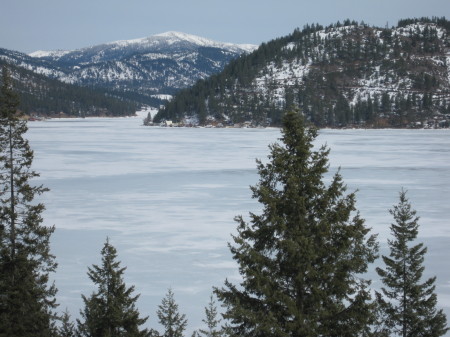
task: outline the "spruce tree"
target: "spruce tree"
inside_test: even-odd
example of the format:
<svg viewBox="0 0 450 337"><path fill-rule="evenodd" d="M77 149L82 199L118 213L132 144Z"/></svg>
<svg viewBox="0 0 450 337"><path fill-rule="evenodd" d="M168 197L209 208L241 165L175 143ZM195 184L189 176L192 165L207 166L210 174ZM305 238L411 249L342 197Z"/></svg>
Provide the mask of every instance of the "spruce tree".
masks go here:
<svg viewBox="0 0 450 337"><path fill-rule="evenodd" d="M442 310L437 309L437 297L435 293L435 284L436 277L432 277L422 282L424 267L424 259L427 249L422 242L414 245L413 241L418 237L419 219L406 196L406 191L401 190L399 203L389 211L396 223L391 224L391 232L394 240L387 240L390 251L389 256L382 256L385 268L378 267L376 270L385 286L377 296L383 319L383 324L377 328L381 332L388 332L389 336L415 337L424 336L435 337L444 335L448 330L446 323L446 317Z"/></svg>
<svg viewBox="0 0 450 337"><path fill-rule="evenodd" d="M140 330L140 326L145 323L149 317L141 318L138 310L135 304L140 295L133 295L134 290L134 286L127 287L123 279L123 274L126 269L125 267L120 267L120 261L117 261L117 252L107 239L101 251L102 259L101 265L93 265L92 268L88 268L88 276L97 286L97 291L93 292L90 297L82 296L85 306L84 310L80 312L82 320L77 320L78 324L78 329L81 336L92 337L128 337L149 336L150 332L146 329Z"/></svg>
<svg viewBox="0 0 450 337"><path fill-rule="evenodd" d="M209 337L219 337L223 335L219 326L220 322L218 315L216 304L213 297L212 293L207 307L205 307L205 319L201 320L207 325L207 329L199 329L200 336Z"/></svg>
<svg viewBox="0 0 450 337"><path fill-rule="evenodd" d="M58 337L75 337L76 335L76 331L75 324L69 319L71 318L69 313L67 309L66 309L63 314L61 318L61 325L58 329Z"/></svg>
<svg viewBox="0 0 450 337"><path fill-rule="evenodd" d="M165 297L162 301L158 308L157 315L160 323L164 328L164 332L160 335L163 337L182 337L187 325L187 320L184 314L180 314L178 309L178 305L175 301L173 291L169 288L168 292Z"/></svg>
<svg viewBox="0 0 450 337"><path fill-rule="evenodd" d="M151 125L152 121L152 117L150 112L149 111L146 117L145 117L143 121L143 125L145 125L146 126Z"/></svg>
<svg viewBox="0 0 450 337"><path fill-rule="evenodd" d="M42 213L45 207L42 203L36 202L35 198L47 190L42 186L33 186L30 181L40 175L31 169L33 158L33 152L24 136L27 131L27 125L18 111L19 99L12 87L12 81L7 69L3 66L2 73L2 83L0 91L0 233L0 336L19 337L34 336L52 336L55 332L54 317L56 287L49 282L49 275L56 270L56 263L54 257L50 252L50 237L55 227L47 227L43 225Z"/></svg>
<svg viewBox="0 0 450 337"><path fill-rule="evenodd" d="M314 151L313 142L318 134L316 129L307 126L299 113L289 112L283 117L282 145L277 143L270 146L269 162L265 164L258 160L259 183L251 188L253 195L263 207L261 215L250 213L250 223L245 222L242 216L235 217L238 224L237 235L233 236L234 244L229 245L233 258L237 261L243 281L238 285L225 280L225 286L215 291L226 310L223 315L228 321L226 328L230 336L356 336L364 331L372 320L372 304L368 288L369 282L361 278L360 274L366 271L369 263L375 260L377 252L377 243L355 208L355 193L344 195L346 188L339 172L335 173L327 187L324 182L328 167L328 150L325 145Z"/></svg>

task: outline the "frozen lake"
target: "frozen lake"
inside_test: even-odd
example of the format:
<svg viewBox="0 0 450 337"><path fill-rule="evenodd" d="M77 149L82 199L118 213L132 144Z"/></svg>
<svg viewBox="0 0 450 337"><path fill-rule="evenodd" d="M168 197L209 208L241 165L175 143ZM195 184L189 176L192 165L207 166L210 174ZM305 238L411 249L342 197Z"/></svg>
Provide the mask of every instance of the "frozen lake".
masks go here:
<svg viewBox="0 0 450 337"><path fill-rule="evenodd" d="M51 190L42 197L47 209L44 215L45 223L57 227L52 239L52 250L59 264L55 277L61 311L68 308L73 317L77 317L82 305L81 294L89 295L94 288L87 276L87 267L100 262L100 251L107 236L117 249L122 266L126 266L125 279L128 285L135 285L137 293L141 294L138 304L141 314L150 316L146 326L158 329L156 311L169 286L173 289L180 311L188 316L188 332L202 326L201 322L213 286L221 286L226 278L237 282L239 275L227 246L236 227L234 216L258 210L260 206L251 197L249 187L258 181L255 158L266 160L269 145L280 137L279 129L205 129L142 127L142 118L53 120L29 123L27 136L35 153L34 169L42 175L38 180ZM374 233L379 233L379 242L385 246L391 220L388 210L398 201L398 192L404 187L413 206L421 217L419 237L428 247L425 263L426 276L436 275L438 299L450 321L450 229L449 222L450 198L450 130L322 130L316 145L327 143L331 149L330 172L334 173L339 167L350 192L357 189L357 207Z"/></svg>

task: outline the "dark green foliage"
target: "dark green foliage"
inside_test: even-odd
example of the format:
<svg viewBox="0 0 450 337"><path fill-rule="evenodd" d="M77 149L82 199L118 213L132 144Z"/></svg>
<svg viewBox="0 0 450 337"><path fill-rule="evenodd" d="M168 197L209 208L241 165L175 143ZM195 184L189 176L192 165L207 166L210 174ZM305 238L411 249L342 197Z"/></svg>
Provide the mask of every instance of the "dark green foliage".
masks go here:
<svg viewBox="0 0 450 337"><path fill-rule="evenodd" d="M55 227L47 227L42 225L43 220L41 215L44 210L44 205L36 202L35 198L47 190L42 186L32 186L29 181L39 176L36 172L32 170L33 152L24 136L27 130L26 122L21 120L17 110L19 103L17 94L13 91L10 77L7 69L3 66L2 73L2 84L0 92L0 180L1 184L0 193L0 336L16 337L37 336L52 336L55 331L53 310L56 306L55 299L56 289L54 285L49 283L49 274L55 271L56 267L54 257L50 252L50 237Z"/></svg>
<svg viewBox="0 0 450 337"><path fill-rule="evenodd" d="M237 216L238 232L230 248L234 259L238 262L243 281L237 286L226 280L224 288L216 289L215 293L226 308L224 318L228 320L227 332L232 336L356 336L365 331L372 318L372 306L368 286L369 282L360 278L360 274L366 272L368 264L376 259L377 245L374 236L365 237L370 233L356 210L354 193L344 195L346 188L339 173L333 176L330 184L326 187L323 181L328 169L328 150L325 146L313 151L313 142L317 135L316 129L306 127L302 118L298 113L288 112L283 119L282 144L271 145L268 164L258 161L259 183L251 188L254 196L263 206L262 215L250 213L251 222L247 224L241 216Z"/></svg>
<svg viewBox="0 0 450 337"><path fill-rule="evenodd" d="M71 318L69 313L67 309L66 310L61 318L61 325L58 329L58 337L75 337L76 335L76 331L75 324L69 319Z"/></svg>
<svg viewBox="0 0 450 337"><path fill-rule="evenodd" d="M164 337L183 337L183 333L186 328L187 324L186 318L184 314L180 314L178 308L178 304L175 302L173 290L169 289L165 297L162 301L158 308L157 315L160 323L164 328L164 332L159 336Z"/></svg>
<svg viewBox="0 0 450 337"><path fill-rule="evenodd" d="M393 239L388 241L390 252L389 256L382 256L386 268L376 268L378 273L385 287L382 288L382 293L377 293L378 300L380 305L382 324L377 327L380 332L386 331L391 336L413 337L426 336L434 337L443 336L449 330L446 326L446 317L442 310L436 310L437 298L435 292L435 284L436 277L429 278L422 283L422 277L424 269L424 259L427 249L422 243L416 244L412 243L417 238L419 226L418 222L419 218L406 197L406 192L401 190L399 203L390 212L396 222L390 225Z"/></svg>
<svg viewBox="0 0 450 337"><path fill-rule="evenodd" d="M220 319L218 316L217 308L214 299L213 295L211 295L210 300L207 307L205 307L205 319L201 320L206 324L207 328L199 330L200 334L199 336L210 337L219 337L225 334L221 331L220 324Z"/></svg>
<svg viewBox="0 0 450 337"><path fill-rule="evenodd" d="M448 29L450 29L450 21L448 20L444 17L432 17L431 19L427 17L423 17L421 18L416 18L402 19L398 21L398 27L405 27L408 25L416 23L434 23L440 26L442 26Z"/></svg>
<svg viewBox="0 0 450 337"><path fill-rule="evenodd" d="M145 329L141 330L140 326L145 323L148 317L141 318L136 306L136 302L140 295L133 296L134 286L127 288L123 280L123 274L126 268L120 267L120 261L117 261L117 252L107 239L101 251L102 259L101 265L93 265L92 268L88 268L88 276L97 285L97 290L89 297L82 295L85 307L81 314L82 320L78 320L78 329L81 336L92 337L130 337L149 336L150 332Z"/></svg>

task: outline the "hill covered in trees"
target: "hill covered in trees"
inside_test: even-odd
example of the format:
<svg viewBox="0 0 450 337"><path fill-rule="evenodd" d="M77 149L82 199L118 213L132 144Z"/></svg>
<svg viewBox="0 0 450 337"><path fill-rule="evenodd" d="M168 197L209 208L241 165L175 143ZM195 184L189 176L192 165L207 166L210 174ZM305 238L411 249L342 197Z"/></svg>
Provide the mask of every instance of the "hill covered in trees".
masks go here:
<svg viewBox="0 0 450 337"><path fill-rule="evenodd" d="M193 87L180 91L173 100L160 109L154 120L158 122L165 120L181 121L194 118L201 124L218 122L231 124L249 121L256 125L279 125L284 109L292 107L299 107L311 122L320 127L358 126L363 127L405 127L448 126L445 115L450 114L450 39L449 34L450 22L444 18L401 19L396 27L379 28L348 20L325 27L314 24L305 26L302 30L296 29L292 34L264 43L255 51L230 62L223 71L204 80L199 80Z"/></svg>
<svg viewBox="0 0 450 337"><path fill-rule="evenodd" d="M62 82L20 67L8 64L0 59L0 66L7 66L12 75L14 87L18 94L20 99L19 109L24 113L31 116L50 117L73 116L79 117L94 116L127 116L134 115L138 108L138 104L131 99L127 99L122 96L116 95L113 91L83 87Z"/></svg>

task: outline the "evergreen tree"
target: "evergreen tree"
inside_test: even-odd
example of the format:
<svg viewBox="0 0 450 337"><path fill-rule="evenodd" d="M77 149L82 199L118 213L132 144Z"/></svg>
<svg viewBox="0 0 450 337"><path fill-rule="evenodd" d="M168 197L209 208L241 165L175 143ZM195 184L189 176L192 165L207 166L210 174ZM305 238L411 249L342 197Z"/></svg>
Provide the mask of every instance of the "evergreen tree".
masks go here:
<svg viewBox="0 0 450 337"><path fill-rule="evenodd" d="M0 252L0 336L14 337L39 336L49 336L54 335L55 331L53 310L56 306L55 298L56 288L53 283L49 285L49 274L55 271L56 267L54 257L50 252L50 237L55 227L47 227L42 225L43 220L41 215L44 210L44 205L35 201L35 197L48 190L42 186L32 186L29 181L39 176L36 172L32 170L33 152L24 136L27 130L26 122L22 119L17 109L19 104L18 95L12 90L12 82L6 67L2 68L2 85L0 91Z"/></svg>
<svg viewBox="0 0 450 337"><path fill-rule="evenodd" d="M391 226L391 232L394 238L388 241L390 252L389 256L382 256L386 269L378 268L376 269L385 287L382 288L382 294L377 293L377 297L380 304L384 325L379 331L388 331L390 336L414 337L423 336L435 337L444 335L448 330L446 326L446 317L442 310L436 310L437 298L434 283L437 277L432 277L421 283L424 268L423 263L427 249L422 243L412 244L418 235L419 219L406 196L406 192L401 190L399 203L390 211L395 221Z"/></svg>
<svg viewBox="0 0 450 337"><path fill-rule="evenodd" d="M218 337L222 336L222 332L219 328L220 320L218 317L217 308L212 294L210 300L207 307L205 307L205 319L201 320L207 325L207 329L199 329L201 336L208 337Z"/></svg>
<svg viewBox="0 0 450 337"><path fill-rule="evenodd" d="M141 318L139 313L135 305L139 295L133 296L134 286L127 288L123 280L123 274L126 269L125 267L120 267L120 261L117 261L117 252L107 239L101 251L102 259L101 266L93 265L92 268L88 268L88 277L97 285L98 289L88 298L82 295L85 306L84 310L80 312L83 321L78 320L78 328L81 335L88 337L120 337L125 336L130 337L149 336L150 332L146 329L140 330L140 326L145 323L148 317Z"/></svg>
<svg viewBox="0 0 450 337"><path fill-rule="evenodd" d="M74 337L76 336L76 332L75 325L70 319L71 318L69 313L67 309L66 309L61 318L61 325L58 330L58 337Z"/></svg>
<svg viewBox="0 0 450 337"><path fill-rule="evenodd" d="M145 125L146 126L151 125L152 121L152 117L150 112L149 111L146 117L145 117L143 121L143 125Z"/></svg>
<svg viewBox="0 0 450 337"><path fill-rule="evenodd" d="M161 336L164 337L182 337L187 325L187 321L184 314L180 314L178 310L178 304L175 302L173 290L169 289L159 308L157 312L159 323L163 326L165 330Z"/></svg>
<svg viewBox="0 0 450 337"><path fill-rule="evenodd" d="M367 287L369 282L358 277L376 257L377 245L374 236L366 237L369 231L355 209L355 193L344 195L346 188L338 171L327 186L323 183L324 175L328 170L328 150L324 145L318 150L313 150L313 142L317 135L317 129L306 127L300 114L290 111L284 115L281 141L285 145L275 144L270 146L269 162L265 164L258 160L259 183L251 188L254 196L264 207L261 215L250 213L251 223L246 223L241 216L237 216L238 234L233 237L235 245L229 245L234 258L238 263L243 280L239 287L226 280L224 287L215 291L227 311L223 315L229 322L226 328L230 336L356 336L366 329L371 320L372 305Z"/></svg>

